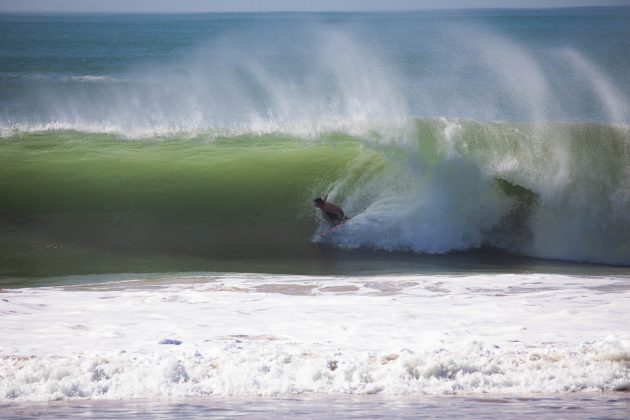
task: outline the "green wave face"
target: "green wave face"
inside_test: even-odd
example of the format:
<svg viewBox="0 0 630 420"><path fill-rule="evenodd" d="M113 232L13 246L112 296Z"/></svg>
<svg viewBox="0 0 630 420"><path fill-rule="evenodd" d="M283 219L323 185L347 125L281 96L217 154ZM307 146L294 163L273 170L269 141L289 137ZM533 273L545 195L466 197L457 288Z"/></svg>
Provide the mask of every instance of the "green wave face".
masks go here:
<svg viewBox="0 0 630 420"><path fill-rule="evenodd" d="M15 134L0 140L0 250L4 275L26 275L59 273L207 268L204 260L287 259L312 258L336 248L362 248L413 253L446 253L488 247L536 257L630 265L630 137L627 128L613 125L481 123L469 120L413 120L399 127L354 134L331 132L304 137L280 134L126 140L109 135L59 131ZM323 237L317 234L327 228L311 205L312 198L326 193L353 218L344 228Z"/></svg>
<svg viewBox="0 0 630 420"><path fill-rule="evenodd" d="M286 136L247 136L209 140L162 139L127 141L107 136L69 132L46 132L14 137L0 141L0 221L3 234L0 244L6 274L45 271L59 258L76 266L84 263L74 258L89 253L86 271L100 271L94 252L103 252L117 262L130 256L160 255L169 258L203 258L291 256L306 253L314 227L311 199L341 174L347 163L359 153L359 146L345 137L332 135L317 143L307 144ZM116 270L128 270L124 262Z"/></svg>
<svg viewBox="0 0 630 420"><path fill-rule="evenodd" d="M106 213L113 215L134 214L148 218L202 219L211 223L220 224L236 220L281 220L280 214L294 218L300 205L298 197L310 180L328 182L336 177L347 162L357 151L357 146L341 140L331 145L305 145L292 138L247 136L209 141L173 139L138 141L126 141L104 136L83 136L77 133L27 135L22 138L6 140L2 144L2 173L3 215L70 214L80 216Z"/></svg>

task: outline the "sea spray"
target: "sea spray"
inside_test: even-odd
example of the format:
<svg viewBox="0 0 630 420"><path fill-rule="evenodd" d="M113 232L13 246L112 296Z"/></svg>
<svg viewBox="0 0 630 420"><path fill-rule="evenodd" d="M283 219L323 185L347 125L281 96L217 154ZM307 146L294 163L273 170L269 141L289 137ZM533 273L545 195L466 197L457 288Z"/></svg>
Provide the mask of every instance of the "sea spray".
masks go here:
<svg viewBox="0 0 630 420"><path fill-rule="evenodd" d="M89 84L71 82L28 88L19 101L28 108L19 111L19 115L2 114L2 132L5 136L18 132L33 132L51 129L114 134L129 138L208 135L212 137L224 135L279 132L305 137L336 130L357 134L401 124L409 114L404 96L397 86L395 72L355 36L345 31L306 26L298 39L275 39L271 42L254 34L227 35L213 42L204 42L189 51L180 61L163 63L157 66L139 65L128 70L123 79ZM287 55L286 60L278 62L273 57Z"/></svg>
<svg viewBox="0 0 630 420"><path fill-rule="evenodd" d="M470 121L418 121L416 159L407 148L403 154L380 153L385 162L372 171L373 176L358 179L351 169L346 177L352 188L344 184L344 178L336 182L333 192L342 191L347 195L338 197L345 208L363 209L341 232L326 240L345 247L365 247L433 253L468 250L486 246L497 247L510 252L546 258L625 264L629 262L630 219L622 209L627 201L627 176L630 159L628 144L628 128L602 125L560 124L489 124Z"/></svg>
<svg viewBox="0 0 630 420"><path fill-rule="evenodd" d="M52 72L17 67L0 75L7 80L7 88L0 97L0 132L3 136L51 129L114 134L127 138L208 135L212 137L234 134L283 132L306 138L336 130L360 136L398 126L411 117L452 117L489 121L504 120L534 122L557 121L628 122L628 89L620 75L624 72L585 43L544 46L514 33L509 20L503 25L480 25L473 20L460 22L447 20L437 33L420 17L396 25L396 19L382 23L392 32L387 36L375 32L371 20L332 21L315 19L291 24L291 36L273 29L274 20L209 33L207 39L191 39L188 47L171 51L157 63L149 53L147 60L131 62L125 68L113 67L102 74L61 73L56 63ZM108 46L104 54L118 55L116 47Z"/></svg>

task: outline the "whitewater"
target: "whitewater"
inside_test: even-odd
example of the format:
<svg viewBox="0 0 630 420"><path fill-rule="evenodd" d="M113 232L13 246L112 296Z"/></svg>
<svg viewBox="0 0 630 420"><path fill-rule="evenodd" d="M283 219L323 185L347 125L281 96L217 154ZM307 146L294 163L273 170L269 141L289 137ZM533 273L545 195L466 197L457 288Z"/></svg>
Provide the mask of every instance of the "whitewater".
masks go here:
<svg viewBox="0 0 630 420"><path fill-rule="evenodd" d="M627 334L630 292L627 277L598 277L580 278L562 275L416 275L335 277L217 274L182 277L168 276L54 288L16 290L2 293L3 330L12 340L3 343L0 373L3 379L0 391L8 400L25 401L76 398L108 399L299 394L364 394L547 393L601 391L627 391L630 387L630 340Z"/></svg>
<svg viewBox="0 0 630 420"><path fill-rule="evenodd" d="M254 414L365 416L371 414L413 416L419 408L438 417L454 414L556 417L570 409L575 416L625 417L630 387L630 91L629 8L610 8L383 13L142 15L0 15L0 330L0 408L11 417L35 417L40 410L108 416L123 412L157 416L189 409L191 416ZM352 218L332 233L311 202L325 193Z"/></svg>

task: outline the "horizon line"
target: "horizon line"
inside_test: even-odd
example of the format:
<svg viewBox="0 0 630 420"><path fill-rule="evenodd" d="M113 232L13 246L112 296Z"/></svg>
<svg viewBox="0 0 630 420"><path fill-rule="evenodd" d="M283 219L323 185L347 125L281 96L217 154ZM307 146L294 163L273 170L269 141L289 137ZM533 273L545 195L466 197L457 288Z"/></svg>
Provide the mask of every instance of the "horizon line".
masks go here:
<svg viewBox="0 0 630 420"><path fill-rule="evenodd" d="M285 13L397 13L422 12L433 12L493 10L525 11L530 10L554 10L577 9L630 8L630 5L599 5L579 6L573 6L525 7L519 6L483 7L441 8L394 9L352 10L353 9L339 10L289 10L285 9L271 10L249 10L201 11L168 11L164 10L148 11L110 10L93 11L81 10L77 11L63 10L59 11L47 10L34 10L30 11L18 10L0 10L0 14L23 14L27 15L38 14L74 14L97 15L112 14L143 15L181 15L204 14L234 14L243 13L262 14Z"/></svg>

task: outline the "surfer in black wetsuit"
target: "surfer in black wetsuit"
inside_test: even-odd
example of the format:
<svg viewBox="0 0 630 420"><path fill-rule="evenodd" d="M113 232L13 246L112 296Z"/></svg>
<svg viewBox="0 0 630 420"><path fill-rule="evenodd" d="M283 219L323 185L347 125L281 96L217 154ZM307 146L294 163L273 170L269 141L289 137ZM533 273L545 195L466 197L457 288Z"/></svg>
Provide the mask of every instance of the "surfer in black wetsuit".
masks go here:
<svg viewBox="0 0 630 420"><path fill-rule="evenodd" d="M315 206L321 210L322 214L327 221L333 225L336 226L349 219L345 215L343 210L338 206L332 203L327 202L327 195L323 198L319 197L313 200Z"/></svg>

